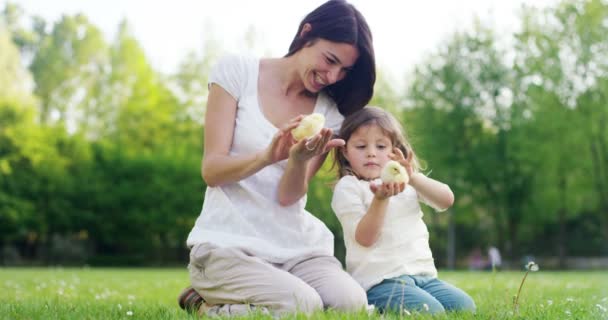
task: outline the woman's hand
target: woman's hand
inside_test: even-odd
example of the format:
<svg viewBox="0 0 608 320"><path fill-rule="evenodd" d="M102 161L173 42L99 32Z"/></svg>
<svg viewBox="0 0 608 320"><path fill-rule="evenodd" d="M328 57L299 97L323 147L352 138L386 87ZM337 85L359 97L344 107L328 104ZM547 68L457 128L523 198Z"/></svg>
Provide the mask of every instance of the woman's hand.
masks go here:
<svg viewBox="0 0 608 320"><path fill-rule="evenodd" d="M300 162L305 162L315 157L326 153L334 148L344 146L346 142L342 139L332 139L333 133L331 129L327 128L323 128L317 135L309 139L304 139L292 145L289 151L289 157Z"/></svg>
<svg viewBox="0 0 608 320"><path fill-rule="evenodd" d="M303 117L302 115L301 115L292 119L276 133L271 142L264 153L265 163L269 165L279 161L284 160L288 158L290 149L295 143L295 142L291 134L291 130L298 126Z"/></svg>

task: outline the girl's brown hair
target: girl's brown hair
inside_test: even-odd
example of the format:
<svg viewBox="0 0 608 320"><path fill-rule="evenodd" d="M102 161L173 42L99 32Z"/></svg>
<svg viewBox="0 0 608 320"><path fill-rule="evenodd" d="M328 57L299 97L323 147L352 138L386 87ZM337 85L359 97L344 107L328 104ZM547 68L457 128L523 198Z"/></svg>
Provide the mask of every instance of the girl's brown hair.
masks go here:
<svg viewBox="0 0 608 320"><path fill-rule="evenodd" d="M393 147L399 148L407 159L408 153L412 153L412 169L417 172L421 169L420 163L413 150L400 123L388 112L377 107L366 107L345 118L338 134L338 138L343 139L347 143L353 133L362 126L377 125L387 136L391 141ZM341 149L336 149L334 155L334 166L338 167L340 178L346 175L353 175L359 177L352 169L350 164L343 153L345 146Z"/></svg>

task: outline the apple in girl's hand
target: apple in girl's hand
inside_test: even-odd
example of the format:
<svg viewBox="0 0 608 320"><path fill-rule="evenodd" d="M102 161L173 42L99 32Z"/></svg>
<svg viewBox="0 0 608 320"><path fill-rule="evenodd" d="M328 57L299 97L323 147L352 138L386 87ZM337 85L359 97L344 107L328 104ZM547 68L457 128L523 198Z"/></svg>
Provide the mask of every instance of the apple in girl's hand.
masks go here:
<svg viewBox="0 0 608 320"><path fill-rule="evenodd" d="M380 177L383 183L395 182L400 183L409 183L409 176L407 172L403 166L398 162L394 160L391 160L386 163L381 172L381 176Z"/></svg>
<svg viewBox="0 0 608 320"><path fill-rule="evenodd" d="M313 113L304 117L300 122L298 126L291 131L293 138L297 141L304 139L310 138L314 136L319 133L324 126L325 122L325 117L321 114L317 113Z"/></svg>

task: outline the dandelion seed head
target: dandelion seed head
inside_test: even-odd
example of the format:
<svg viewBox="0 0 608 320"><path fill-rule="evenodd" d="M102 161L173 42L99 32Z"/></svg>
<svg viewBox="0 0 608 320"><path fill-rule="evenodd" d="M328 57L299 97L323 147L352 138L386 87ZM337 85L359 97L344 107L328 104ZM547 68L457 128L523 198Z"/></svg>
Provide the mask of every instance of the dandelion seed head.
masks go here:
<svg viewBox="0 0 608 320"><path fill-rule="evenodd" d="M539 270L539 266L534 261L530 261L526 266L526 269L530 271L535 272Z"/></svg>

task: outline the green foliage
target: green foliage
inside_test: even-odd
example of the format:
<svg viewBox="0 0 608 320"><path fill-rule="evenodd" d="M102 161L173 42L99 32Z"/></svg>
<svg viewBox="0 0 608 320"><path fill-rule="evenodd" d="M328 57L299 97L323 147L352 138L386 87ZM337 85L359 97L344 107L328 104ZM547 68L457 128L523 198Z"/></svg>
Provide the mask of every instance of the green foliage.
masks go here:
<svg viewBox="0 0 608 320"><path fill-rule="evenodd" d="M200 211L205 185L199 174L208 74L222 47L208 28L202 54L186 54L175 74L163 75L154 69L124 20L120 25L115 39L108 42L85 15L65 15L50 28L41 17L27 17L17 4L8 3L0 15L0 125L0 248L0 260L15 253L25 259L13 261L61 264L166 264L187 261L186 237ZM479 22L472 31L456 33L416 68L406 88L395 88L387 75L380 69L371 103L391 111L402 121L417 154L427 163L425 173L452 186L457 201L449 213L426 213L436 260L442 265L444 252L450 245L449 231L455 231L455 246L460 260L472 247L494 244L514 260L525 254L566 256L571 255L601 255L608 252L608 86L608 24L608 3L598 0L566 0L544 10L524 7L521 14L522 29L509 40ZM335 236L336 256L343 260L344 247L340 225L330 207L335 173L329 160L311 184L306 208L326 223ZM256 47L253 27L245 37L248 47Z"/></svg>

